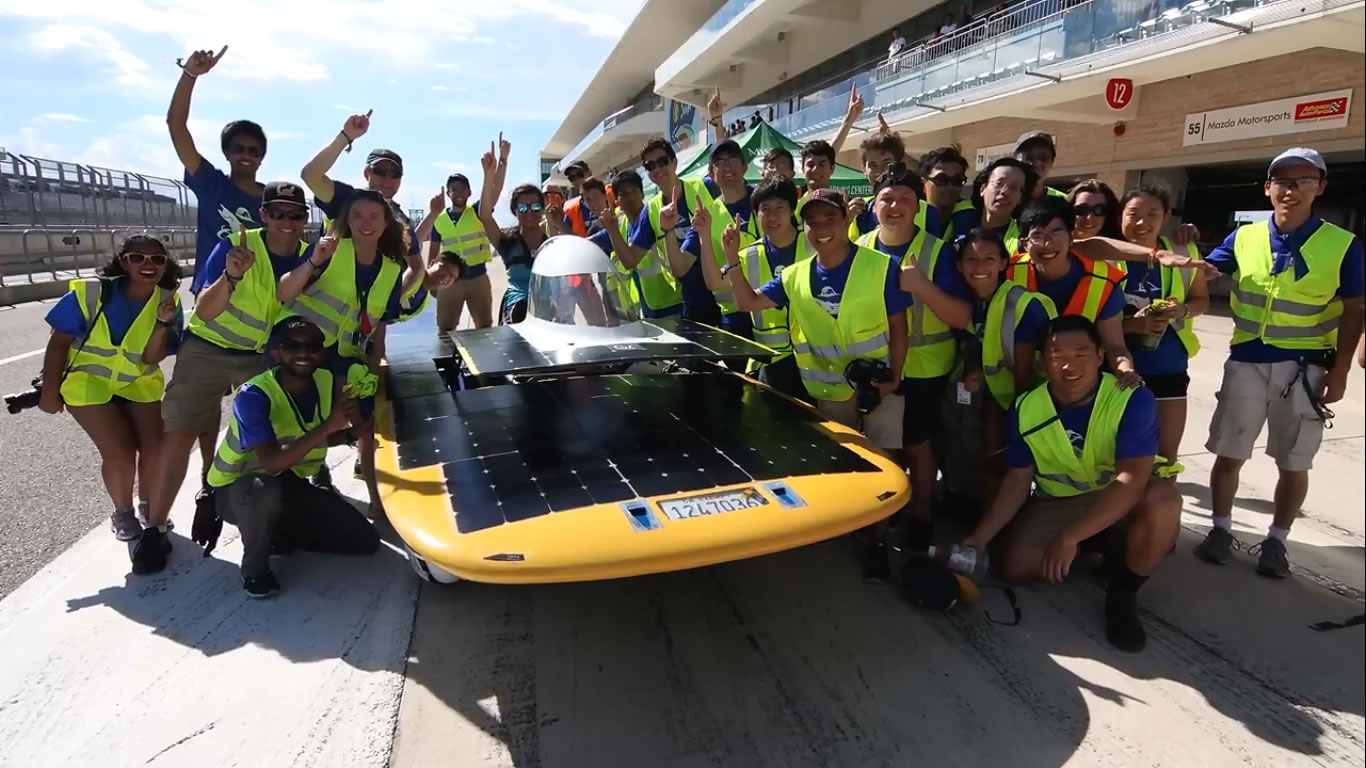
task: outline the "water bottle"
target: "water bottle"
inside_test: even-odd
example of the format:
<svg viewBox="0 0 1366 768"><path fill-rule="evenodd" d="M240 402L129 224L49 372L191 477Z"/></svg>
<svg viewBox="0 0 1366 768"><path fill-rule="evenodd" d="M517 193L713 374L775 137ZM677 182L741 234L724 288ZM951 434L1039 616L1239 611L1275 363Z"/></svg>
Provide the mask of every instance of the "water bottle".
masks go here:
<svg viewBox="0 0 1366 768"><path fill-rule="evenodd" d="M985 573L988 566L988 558L985 552L979 554L974 547L962 547L955 543L946 547L930 546L927 551L927 555L954 571L973 578L980 573Z"/></svg>

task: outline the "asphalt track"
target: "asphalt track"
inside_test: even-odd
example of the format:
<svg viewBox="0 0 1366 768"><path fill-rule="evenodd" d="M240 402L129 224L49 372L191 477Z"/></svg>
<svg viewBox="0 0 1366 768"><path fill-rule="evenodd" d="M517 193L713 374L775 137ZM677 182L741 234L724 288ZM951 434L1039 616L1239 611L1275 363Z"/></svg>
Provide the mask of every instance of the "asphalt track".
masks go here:
<svg viewBox="0 0 1366 768"><path fill-rule="evenodd" d="M1224 569L1199 564L1189 552L1208 526L1208 456L1202 448L1229 329L1227 318L1210 317L1198 323L1206 351L1196 358L1180 488L1187 498L1182 541L1142 593L1151 640L1146 653L1126 656L1107 647L1101 626L1102 587L1082 574L1064 586L1021 589L1022 623L1012 628L991 622L1009 612L990 591L982 606L944 616L909 609L889 589L862 584L842 540L711 568L619 581L528 587L419 585L397 547L362 560L296 554L277 565L286 592L267 603L244 600L235 574L241 546L230 526L215 557L203 560L179 531L169 571L151 579L128 576L126 555L101 523L107 512L91 449L69 417L0 414L0 500L6 597L0 604L0 765L486 766L528 768L886 766L1360 766L1366 758L1366 633L1361 626L1318 633L1309 624L1350 619L1363 611L1366 379L1356 370L1311 476L1311 491L1290 545L1296 576L1281 583L1258 578L1245 552ZM1243 542L1254 543L1268 524L1274 469L1260 454L1245 469L1234 525ZM0 360L42 347L41 306L1 310ZM344 492L362 502L364 492L349 476L349 451L330 453ZM0 380L8 390L27 380L35 359L0 365ZM191 489L186 488L172 514L187 527Z"/></svg>

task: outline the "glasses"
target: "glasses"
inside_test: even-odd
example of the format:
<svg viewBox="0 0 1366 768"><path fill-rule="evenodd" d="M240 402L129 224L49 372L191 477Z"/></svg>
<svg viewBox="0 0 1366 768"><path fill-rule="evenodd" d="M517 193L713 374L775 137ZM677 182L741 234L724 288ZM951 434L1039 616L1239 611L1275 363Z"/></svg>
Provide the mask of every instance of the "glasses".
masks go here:
<svg viewBox="0 0 1366 768"><path fill-rule="evenodd" d="M516 214L539 213L545 208L541 203L518 203L516 206Z"/></svg>
<svg viewBox="0 0 1366 768"><path fill-rule="evenodd" d="M314 354L321 353L324 347L322 342L314 339L306 340L284 339L278 344L281 351L285 352L307 354L312 353Z"/></svg>
<svg viewBox="0 0 1366 768"><path fill-rule="evenodd" d="M167 263L168 257L164 254L125 253L124 257L128 263L135 264L141 264L148 260L153 266L161 266Z"/></svg>
<svg viewBox="0 0 1366 768"><path fill-rule="evenodd" d="M940 187L961 187L965 184L967 180L965 176L931 176L928 180L934 185Z"/></svg>
<svg viewBox="0 0 1366 768"><path fill-rule="evenodd" d="M308 213L304 211L277 209L279 208L266 208L265 213L267 217L273 220L287 220L296 222L305 221L308 217Z"/></svg>
<svg viewBox="0 0 1366 768"><path fill-rule="evenodd" d="M396 179L402 179L403 173L396 169L384 169L372 166L370 170L372 176L377 176L381 178Z"/></svg>
<svg viewBox="0 0 1366 768"><path fill-rule="evenodd" d="M642 163L643 167L648 173L658 169L663 169L667 167L670 161L666 156L655 160L645 161Z"/></svg>
<svg viewBox="0 0 1366 768"><path fill-rule="evenodd" d="M1072 209L1076 217L1103 217L1107 215L1108 211L1108 207L1104 204L1096 204L1091 206L1081 205L1077 205Z"/></svg>
<svg viewBox="0 0 1366 768"><path fill-rule="evenodd" d="M1004 191L1012 193L1023 193L1023 185L1013 184L1011 182L998 180L991 180L987 186L994 191Z"/></svg>
<svg viewBox="0 0 1366 768"><path fill-rule="evenodd" d="M262 151L259 146L251 145L246 145L238 143L231 143L228 148L228 155L247 155L251 157L262 157Z"/></svg>
<svg viewBox="0 0 1366 768"><path fill-rule="evenodd" d="M1066 230L1054 229L1046 232L1031 232L1027 237L1027 242L1032 245L1039 246L1047 244L1059 242L1065 240L1069 234Z"/></svg>
<svg viewBox="0 0 1366 768"><path fill-rule="evenodd" d="M1312 190L1321 182L1321 178L1311 177L1301 177L1297 178L1271 178L1267 180L1271 185L1285 189L1294 189L1298 191L1305 192Z"/></svg>
<svg viewBox="0 0 1366 768"><path fill-rule="evenodd" d="M743 157L735 155L729 155L731 156L713 157L711 163L717 167L739 167L744 165Z"/></svg>

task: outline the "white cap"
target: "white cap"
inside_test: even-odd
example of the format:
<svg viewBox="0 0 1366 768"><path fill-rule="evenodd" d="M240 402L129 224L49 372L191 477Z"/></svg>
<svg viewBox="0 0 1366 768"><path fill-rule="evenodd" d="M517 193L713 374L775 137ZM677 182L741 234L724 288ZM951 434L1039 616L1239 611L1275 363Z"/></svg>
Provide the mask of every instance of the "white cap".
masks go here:
<svg viewBox="0 0 1366 768"><path fill-rule="evenodd" d="M1268 168L1268 178L1276 170L1278 166L1290 164L1308 164L1318 169L1323 176L1327 176L1327 166L1320 153L1312 148L1300 147L1294 147L1286 150L1273 159Z"/></svg>

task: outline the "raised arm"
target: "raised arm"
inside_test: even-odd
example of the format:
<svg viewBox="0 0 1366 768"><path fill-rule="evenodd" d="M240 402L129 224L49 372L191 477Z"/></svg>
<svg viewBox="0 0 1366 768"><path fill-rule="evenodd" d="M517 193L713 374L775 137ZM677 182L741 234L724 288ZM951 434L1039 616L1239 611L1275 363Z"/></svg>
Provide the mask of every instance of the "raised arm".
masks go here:
<svg viewBox="0 0 1366 768"><path fill-rule="evenodd" d="M216 55L207 50L196 51L181 65L182 74L177 83L167 113L167 124L174 149L185 171L191 176L195 175L204 159L196 147L188 126L189 113L193 89L197 78L211 70L228 50L226 44Z"/></svg>
<svg viewBox="0 0 1366 768"><path fill-rule="evenodd" d="M1209 277L1217 277L1220 273L1215 264L1160 249L1152 249L1122 240L1103 237L1092 237L1073 242L1073 250L1085 257L1099 261L1131 261L1146 262L1153 261L1162 266L1178 269L1197 269Z"/></svg>
<svg viewBox="0 0 1366 768"><path fill-rule="evenodd" d="M855 84L851 84L849 103L845 115L838 131L831 143L835 153L839 153L852 128L864 110L865 103Z"/></svg>
<svg viewBox="0 0 1366 768"><path fill-rule="evenodd" d="M372 110L362 115L353 115L347 119L339 133L302 167L300 177L318 199L329 204L335 196L335 183L327 174L337 161L343 151L349 150L353 143L368 132Z"/></svg>
<svg viewBox="0 0 1366 768"><path fill-rule="evenodd" d="M327 234L322 237L314 247L311 255L302 263L280 279L277 289L277 299L286 306L295 300L305 289L313 276L322 272L338 246L338 240L335 221L329 227Z"/></svg>
<svg viewBox="0 0 1366 768"><path fill-rule="evenodd" d="M488 238L495 247L501 239L501 231L496 222L493 212L501 194L506 173L507 159L510 149L510 144L504 140L500 131L498 148L491 142L489 150L481 158L483 177L479 202L476 212Z"/></svg>
<svg viewBox="0 0 1366 768"><path fill-rule="evenodd" d="M715 134L714 141L719 143L729 137L729 129L722 119L724 108L724 104L721 99L719 86L715 88L714 93L707 102L708 120Z"/></svg>
<svg viewBox="0 0 1366 768"><path fill-rule="evenodd" d="M743 312L752 312L773 309L778 306L767 296L754 290L740 265L739 255L740 233L738 215L736 222L727 226L722 235L722 247L727 263L727 271L726 276L738 309Z"/></svg>
<svg viewBox="0 0 1366 768"><path fill-rule="evenodd" d="M246 226L239 224L239 236L238 245L234 246L229 240L221 240L208 258L206 268L206 279L215 272L218 259L222 259L223 268L208 286L202 290L196 300L193 313L205 321L214 320L229 306L231 294L254 262L254 254L246 244Z"/></svg>

